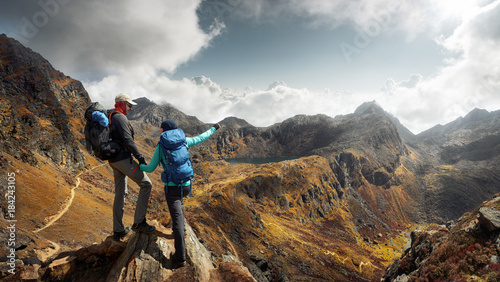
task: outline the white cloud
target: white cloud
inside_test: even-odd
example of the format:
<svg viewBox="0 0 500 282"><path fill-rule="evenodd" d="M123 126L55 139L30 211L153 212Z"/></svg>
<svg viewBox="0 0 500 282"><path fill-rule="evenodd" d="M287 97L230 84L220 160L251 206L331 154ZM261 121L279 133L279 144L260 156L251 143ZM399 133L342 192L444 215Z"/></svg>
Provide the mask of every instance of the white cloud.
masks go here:
<svg viewBox="0 0 500 282"><path fill-rule="evenodd" d="M35 12L26 9L26 13L21 15L18 27L9 34L43 55L57 68L63 70L78 79L88 78L98 80L108 75L126 72L136 72L135 68L147 65L157 70L172 72L181 64L190 60L201 50L209 45L212 39L218 35L225 26L217 21L207 33L200 29L196 12L200 0L151 0L145 5L142 1L128 0L88 1L49 0L37 2L51 4L52 13L34 1L28 2L20 1L18 5L30 6Z"/></svg>
<svg viewBox="0 0 500 282"><path fill-rule="evenodd" d="M406 82L396 83L390 78L382 90L386 94L380 100L380 104L387 110L399 118L402 123L416 134L439 123L444 124L466 114L476 107L490 110L498 110L500 106L500 52L498 48L500 41L500 1L496 1L469 14L462 24L456 28L451 36L441 39L442 46L451 53L459 56L451 56L448 65L443 66L435 76L426 78L413 76Z"/></svg>
<svg viewBox="0 0 500 282"><path fill-rule="evenodd" d="M267 90L253 89L240 90L228 89L223 89L209 78L205 77L198 77L191 79L173 80L166 76L156 76L153 83L142 84L137 78L124 76L109 76L99 82L86 82L85 87L91 93L95 93L94 97L100 101L108 107L112 107L115 93L126 92L132 97L138 97L145 96L159 104L166 101L189 115L194 115L204 122L217 122L229 116L235 116L243 119L256 126L268 126L279 122L298 114L314 115L320 113L332 116L351 113L368 98L364 96L345 92L332 92L327 89L320 93L313 92L306 89L295 89L287 86L284 82L274 83ZM109 96L105 93L114 93Z"/></svg>
<svg viewBox="0 0 500 282"><path fill-rule="evenodd" d="M138 66L132 71L106 77L103 81L86 83L90 93L105 98L107 93L128 92L133 97L145 96L159 103L166 100L188 114L196 116L206 122L214 122L229 116L238 116L257 126L267 126L298 114L314 115L320 113L332 116L350 113L363 102L375 100L386 110L399 118L402 123L416 134L439 123L444 124L466 114L475 107L493 110L500 108L500 84L500 57L495 47L499 44L497 30L488 24L496 24L499 13L498 1L482 8L463 22L450 36L441 38L441 44L450 54L450 59L434 76L424 77L418 74L411 75L407 80L397 82L389 78L381 92L361 94L333 92L328 90L321 93L289 87L284 82L274 82L267 90L251 89L245 90L223 89L215 82L208 78L199 76L191 79L173 80L164 74L160 75L155 65Z"/></svg>
<svg viewBox="0 0 500 282"><path fill-rule="evenodd" d="M272 89L277 87L280 86L285 86L285 87L287 86L285 82L281 81L275 81L269 85L267 89L268 90L272 90Z"/></svg>
<svg viewBox="0 0 500 282"><path fill-rule="evenodd" d="M457 7L456 1L446 1L447 5L435 1L427 0L404 1L398 0L356 0L352 1L336 0L311 0L307 1L297 0L258 0L254 1L232 0L225 1L217 0L209 0L205 7L213 16L222 20L232 17L240 19L251 19L263 22L271 22L276 19L281 19L288 17L299 17L313 27L326 26L333 28L343 25L349 25L358 31L377 32L381 27L385 30L403 30L410 33L409 39L416 34L424 32L428 33L431 28L433 34L441 30L452 15L447 14L450 8Z"/></svg>
<svg viewBox="0 0 500 282"><path fill-rule="evenodd" d="M393 78L388 78L384 87L382 87L381 91L387 94L393 95L395 91L399 88L414 88L417 84L421 82L423 77L419 74L412 74L408 80L400 82L395 82Z"/></svg>
<svg viewBox="0 0 500 282"><path fill-rule="evenodd" d="M209 92L215 93L222 92L221 88L218 84L214 82L209 78L202 76L197 76L199 77L194 77L190 79L197 85L206 87L211 91Z"/></svg>
<svg viewBox="0 0 500 282"><path fill-rule="evenodd" d="M495 110L500 108L500 54L498 50L500 34L500 0L486 0L476 9L463 10L463 18L455 18L462 23L446 33L443 29L450 16L443 5L456 5L453 1L434 2L429 0L404 1L396 0L360 0L356 1L324 0L301 1L297 0L260 0L254 1L232 0L218 0L203 2L221 20L230 16L268 21L275 18L298 17L313 26L328 26L351 25L356 29L378 35L382 29L404 31L409 43L425 31L427 36L441 36L437 41L450 56L434 76L424 77L416 74L403 81L388 79L381 92L358 94L326 90L320 93L304 89L292 88L281 82L272 84L267 90L253 89L240 90L223 89L211 79L201 76L189 79L173 80L169 76L178 66L193 59L225 29L223 22L216 21L210 29L201 30L196 10L202 0L152 0L146 5L135 0L86 1L48 0L42 3L61 3L43 24L39 16L36 31L28 36L22 33L24 17L33 24L39 11L46 11L35 1L20 0L8 3L7 7L31 5L27 12L3 17L6 12L0 12L2 25L12 26L12 19L18 19L20 26L11 32L30 47L43 55L57 68L83 82L93 100L101 101L108 107L112 107L115 94L126 92L134 98L145 96L159 103L167 101L187 113L207 122L217 121L227 116L238 116L257 126L266 126L298 114L314 114L321 113L333 116L350 113L363 102L375 100L416 134L439 123L443 124L466 114L475 107Z"/></svg>

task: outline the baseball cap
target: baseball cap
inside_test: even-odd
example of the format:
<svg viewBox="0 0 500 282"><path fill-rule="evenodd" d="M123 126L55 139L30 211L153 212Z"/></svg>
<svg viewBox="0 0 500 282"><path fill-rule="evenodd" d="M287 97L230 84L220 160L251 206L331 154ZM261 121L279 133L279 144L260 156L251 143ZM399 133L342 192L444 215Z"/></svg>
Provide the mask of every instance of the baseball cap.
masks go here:
<svg viewBox="0 0 500 282"><path fill-rule="evenodd" d="M118 94L115 98L115 102L118 102L123 101L129 103L131 105L137 105L137 103L133 102L131 98L126 94L122 93Z"/></svg>

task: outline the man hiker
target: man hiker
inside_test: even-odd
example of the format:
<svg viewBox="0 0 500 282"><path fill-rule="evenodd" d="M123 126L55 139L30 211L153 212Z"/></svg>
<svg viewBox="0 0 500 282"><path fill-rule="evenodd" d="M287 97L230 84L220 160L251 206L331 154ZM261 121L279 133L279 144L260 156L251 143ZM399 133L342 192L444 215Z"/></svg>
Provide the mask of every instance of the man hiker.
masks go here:
<svg viewBox="0 0 500 282"><path fill-rule="evenodd" d="M160 141L154 153L154 155L149 165L141 164L140 169L149 173L153 172L161 162L164 170L161 175L162 180L165 184L164 188L167 202L172 221L172 229L174 237L175 252L172 257L173 265L174 268L185 266L186 262L186 255L185 244L184 207L183 198L191 193L192 181L194 175L189 156L188 148L204 141L212 135L220 126L218 123L205 132L195 137L186 137L184 133L173 120L164 120L161 125L161 132Z"/></svg>
<svg viewBox="0 0 500 282"><path fill-rule="evenodd" d="M119 144L120 149L118 154L113 158L108 161L113 171L115 187L115 196L113 206L113 239L118 241L129 233L130 227L125 228L122 221L124 212L124 205L125 197L127 193L127 177L136 183L140 188L134 216L134 223L132 227L132 231L139 232L150 233L155 231L155 227L147 224L145 216L147 212L149 198L152 187L152 183L146 174L138 168L140 164L146 164L144 157L139 151L134 140L134 131L126 115L132 110L132 106L137 105L127 94L120 93L115 98L115 107L110 113L110 125L112 140Z"/></svg>

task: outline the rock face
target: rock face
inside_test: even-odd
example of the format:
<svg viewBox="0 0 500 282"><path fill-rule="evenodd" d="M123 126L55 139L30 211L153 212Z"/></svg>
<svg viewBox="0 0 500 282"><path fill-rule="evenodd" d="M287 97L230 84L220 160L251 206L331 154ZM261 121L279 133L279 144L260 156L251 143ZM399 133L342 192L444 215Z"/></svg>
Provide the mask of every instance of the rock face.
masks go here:
<svg viewBox="0 0 500 282"><path fill-rule="evenodd" d="M417 135L413 141L409 141L411 148L420 154L424 164L420 168L422 178L426 178L424 196L423 209L429 220L443 224L449 220L456 220L464 213L473 209L494 194L499 192L500 170L500 111L490 112L483 110L475 109L467 115L448 124L437 126Z"/></svg>
<svg viewBox="0 0 500 282"><path fill-rule="evenodd" d="M122 253L109 273L106 280L109 281L142 281L149 279L156 281L165 281L171 275L171 271L168 271L169 255L171 251L166 241L154 235L146 234L138 234L134 233L130 239L124 252Z"/></svg>
<svg viewBox="0 0 500 282"><path fill-rule="evenodd" d="M448 227L435 225L425 230L414 231L411 235L411 245L405 252L403 256L388 267L382 281L440 281L449 280L458 281L470 279L481 281L497 281L500 277L499 263L500 251L500 238L499 210L500 198L485 202L477 209L461 217L457 223Z"/></svg>
<svg viewBox="0 0 500 282"><path fill-rule="evenodd" d="M84 110L90 102L89 96L80 82L73 79L54 69L44 58L25 47L15 40L0 34L0 137L3 141L0 146L0 150L32 165L38 165L38 160L33 156L33 151L48 157L55 163L63 166L70 170L77 171L85 165L83 155L77 145L78 140L83 129L82 120Z"/></svg>
<svg viewBox="0 0 500 282"><path fill-rule="evenodd" d="M177 269L172 268L173 236L170 230L156 223L157 231L151 234L136 233L126 236L123 242L115 242L110 235L103 242L73 251L62 253L57 257L44 263L42 266L40 262L29 265L18 267L15 275L4 275L5 281L17 281L26 278L45 281L119 281L123 282L132 281L226 281L230 280L245 281L255 281L248 270L236 259L232 258L215 268L210 255L206 248L201 244L189 225L187 224L186 245L188 264L184 267Z"/></svg>
<svg viewBox="0 0 500 282"><path fill-rule="evenodd" d="M171 237L171 232L163 227L157 224L158 231L152 234L133 234L128 241L127 246L116 261L107 276L106 281L191 281L210 281L211 274L215 269L211 260L210 255L206 248L201 244L189 225L186 225L186 243L187 257L191 263L182 271L176 271L172 269L172 255L175 251Z"/></svg>

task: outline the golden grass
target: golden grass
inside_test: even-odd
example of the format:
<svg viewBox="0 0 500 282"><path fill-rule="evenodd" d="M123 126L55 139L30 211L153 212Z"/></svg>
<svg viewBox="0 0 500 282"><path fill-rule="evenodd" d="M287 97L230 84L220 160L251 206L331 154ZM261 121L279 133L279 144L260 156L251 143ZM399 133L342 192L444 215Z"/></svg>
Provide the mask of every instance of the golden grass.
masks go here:
<svg viewBox="0 0 500 282"><path fill-rule="evenodd" d="M186 199L186 206L193 225L199 236L203 238L216 255L222 255L228 250L234 249L242 256L237 244L230 242L235 234L250 234L241 239L249 252L259 254L269 259L287 260L286 268L290 275L298 279L308 277L299 270L294 263L307 263L323 273L342 280L347 278L332 270L334 264L358 273L364 277L376 279L381 275L387 265L402 254L402 250L408 239L403 233L393 232L376 239L377 243L365 242L363 237L356 229L351 205L344 199L340 199L326 217L310 219L308 215L314 204L308 203L298 204L303 194L313 187L323 187L323 193L333 193L334 189L321 180L329 177L333 183L337 180L330 170L326 159L316 156L273 164L255 165L243 164L232 166L222 161L197 163L197 169L204 177L201 183L196 185L193 198ZM403 215L407 212L408 199L400 188L388 191L366 187L368 195L375 199L378 193L386 193L385 199L390 198L399 215L395 221L404 226L410 221ZM272 191L281 191L281 197L287 198L293 205L286 211L279 206L271 193L258 200L251 198L241 189L242 185L251 185L254 181L260 181L261 186L256 189L263 189L273 183ZM259 214L264 229L254 228L256 222L253 213ZM279 249L278 256L269 249ZM242 233L233 233L237 226ZM402 195L404 200L400 203Z"/></svg>

